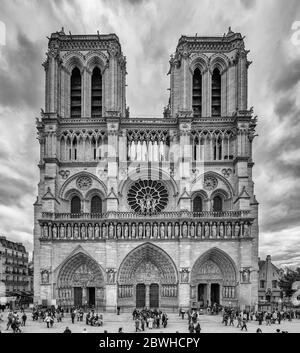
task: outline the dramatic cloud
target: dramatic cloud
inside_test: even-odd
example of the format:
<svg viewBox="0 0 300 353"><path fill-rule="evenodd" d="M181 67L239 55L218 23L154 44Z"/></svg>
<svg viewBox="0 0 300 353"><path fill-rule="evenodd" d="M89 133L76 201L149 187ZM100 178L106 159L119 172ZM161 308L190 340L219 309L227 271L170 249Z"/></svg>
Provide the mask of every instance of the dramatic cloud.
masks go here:
<svg viewBox="0 0 300 353"><path fill-rule="evenodd" d="M169 57L174 52L180 35L222 35L231 26L232 30L241 32L245 37L246 47L251 50L248 58L254 62L249 69L249 107L253 105L258 118L258 137L254 143L254 176L256 195L260 205L260 254L263 259L269 252L277 264L300 264L299 244L300 228L300 98L300 47L292 44L292 23L300 19L300 3L296 0L285 2L278 0L251 1L247 0L191 0L186 2L170 0L129 0L125 1L91 0L87 1L73 0L40 1L2 0L0 6L0 19L6 26L6 46L0 46L0 212L0 233L23 243L32 251L33 206L36 196L39 171L37 167L39 150L35 128L35 120L44 104L44 71L41 65L47 49L47 36L64 26L65 32L80 33L115 33L119 36L124 54L127 58L127 104L130 108L131 116L161 116L168 99L169 78L167 74Z"/></svg>

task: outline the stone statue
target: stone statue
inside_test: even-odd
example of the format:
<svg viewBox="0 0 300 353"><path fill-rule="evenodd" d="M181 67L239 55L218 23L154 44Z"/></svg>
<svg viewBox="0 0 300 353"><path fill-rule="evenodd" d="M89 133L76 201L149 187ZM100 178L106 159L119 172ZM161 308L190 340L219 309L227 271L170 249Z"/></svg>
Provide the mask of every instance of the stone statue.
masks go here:
<svg viewBox="0 0 300 353"><path fill-rule="evenodd" d="M249 269L243 269L242 272L242 282L244 283L248 283L250 278L250 273Z"/></svg>
<svg viewBox="0 0 300 353"><path fill-rule="evenodd" d="M200 223L198 223L197 233L197 237L201 238L202 234L202 224Z"/></svg>
<svg viewBox="0 0 300 353"><path fill-rule="evenodd" d="M100 231L99 226L100 225L96 224L95 229L95 238L99 238L100 234Z"/></svg>
<svg viewBox="0 0 300 353"><path fill-rule="evenodd" d="M220 223L219 230L219 237L222 238L224 237L224 227L223 223Z"/></svg>
<svg viewBox="0 0 300 353"><path fill-rule="evenodd" d="M103 224L102 227L102 238L106 239L108 234L107 233L107 228L106 224Z"/></svg>
<svg viewBox="0 0 300 353"><path fill-rule="evenodd" d="M114 234L114 229L112 224L110 222L109 229L109 238L113 238Z"/></svg>
<svg viewBox="0 0 300 353"><path fill-rule="evenodd" d="M135 223L133 223L131 227L131 237L134 238L136 237L136 232Z"/></svg>
<svg viewBox="0 0 300 353"><path fill-rule="evenodd" d="M216 238L217 234L217 227L215 221L212 226L212 237L215 238Z"/></svg>
<svg viewBox="0 0 300 353"><path fill-rule="evenodd" d="M228 223L227 226L227 237L231 237L232 235L232 230L231 223Z"/></svg>
<svg viewBox="0 0 300 353"><path fill-rule="evenodd" d="M195 235L195 228L193 222L190 227L190 233L191 237L194 237Z"/></svg>
<svg viewBox="0 0 300 353"><path fill-rule="evenodd" d="M238 237L240 232L240 227L238 222L236 222L235 227L235 236Z"/></svg>
<svg viewBox="0 0 300 353"><path fill-rule="evenodd" d="M121 232L121 226L118 222L117 229L117 238L120 239L122 235Z"/></svg>
<svg viewBox="0 0 300 353"><path fill-rule="evenodd" d="M161 224L161 227L160 232L161 238L165 238L165 229L164 224Z"/></svg>
<svg viewBox="0 0 300 353"><path fill-rule="evenodd" d="M56 225L54 225L52 231L53 238L57 238L57 229Z"/></svg>
<svg viewBox="0 0 300 353"><path fill-rule="evenodd" d="M139 235L138 233L140 239L141 238L143 237L143 224L140 223L139 226Z"/></svg>
<svg viewBox="0 0 300 353"><path fill-rule="evenodd" d="M128 238L128 226L129 225L125 224L124 229L124 237L127 238Z"/></svg>
<svg viewBox="0 0 300 353"><path fill-rule="evenodd" d="M209 223L205 223L205 236L207 239L210 235L210 230L209 232L210 228L209 230L210 226L209 228Z"/></svg>
<svg viewBox="0 0 300 353"><path fill-rule="evenodd" d="M250 235L250 228L248 223L245 223L244 226L244 235L245 237L249 237Z"/></svg>
<svg viewBox="0 0 300 353"><path fill-rule="evenodd" d="M184 223L182 229L182 231L183 237L187 237L187 225L188 224Z"/></svg>
<svg viewBox="0 0 300 353"><path fill-rule="evenodd" d="M46 284L49 283L49 272L45 270L44 271L43 270L41 274L42 276L42 284Z"/></svg>
<svg viewBox="0 0 300 353"><path fill-rule="evenodd" d="M177 223L176 222L174 230L175 234L175 238L178 238L179 234L179 227Z"/></svg>
<svg viewBox="0 0 300 353"><path fill-rule="evenodd" d="M86 230L84 225L82 225L81 228L81 237L82 239L86 238Z"/></svg>
<svg viewBox="0 0 300 353"><path fill-rule="evenodd" d="M167 235L170 239L172 236L172 226L170 222L168 225L167 231Z"/></svg>
<svg viewBox="0 0 300 353"><path fill-rule="evenodd" d="M149 223L147 223L146 228L146 238L150 238L151 235L150 232L151 231Z"/></svg>
<svg viewBox="0 0 300 353"><path fill-rule="evenodd" d="M67 237L70 238L72 237L72 229L70 224L68 224L67 227Z"/></svg>
<svg viewBox="0 0 300 353"><path fill-rule="evenodd" d="M48 226L46 225L44 225L43 230L43 237L48 238Z"/></svg>
<svg viewBox="0 0 300 353"><path fill-rule="evenodd" d="M61 225L60 228L60 238L64 238L65 236L65 229L64 225Z"/></svg>
<svg viewBox="0 0 300 353"><path fill-rule="evenodd" d="M89 224L88 227L88 237L89 239L93 238L93 230L91 224Z"/></svg>
<svg viewBox="0 0 300 353"><path fill-rule="evenodd" d="M153 234L154 238L157 238L158 236L158 228L156 222L153 227Z"/></svg>

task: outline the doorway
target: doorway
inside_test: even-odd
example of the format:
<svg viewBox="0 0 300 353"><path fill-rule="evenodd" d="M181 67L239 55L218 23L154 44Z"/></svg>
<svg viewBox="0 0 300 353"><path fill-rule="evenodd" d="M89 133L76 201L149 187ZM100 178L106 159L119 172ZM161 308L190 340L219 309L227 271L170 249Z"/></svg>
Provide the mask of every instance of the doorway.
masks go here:
<svg viewBox="0 0 300 353"><path fill-rule="evenodd" d="M87 300L89 308L90 307L95 306L95 287L88 287L87 290L87 294L88 298L87 299L89 300Z"/></svg>
<svg viewBox="0 0 300 353"><path fill-rule="evenodd" d="M75 308L77 306L82 306L82 287L74 287L74 304Z"/></svg>
<svg viewBox="0 0 300 353"><path fill-rule="evenodd" d="M136 307L139 308L144 308L146 303L145 299L146 295L146 289L145 284L143 284L139 283L141 284L137 284L136 289Z"/></svg>
<svg viewBox="0 0 300 353"><path fill-rule="evenodd" d="M198 286L198 299L197 297L200 307L205 307L207 304L207 284L205 283L200 283Z"/></svg>
<svg viewBox="0 0 300 353"><path fill-rule="evenodd" d="M211 286L211 303L212 305L216 303L216 304L220 304L220 285L217 283L212 283Z"/></svg>
<svg viewBox="0 0 300 353"><path fill-rule="evenodd" d="M150 287L150 308L158 308L159 306L159 285L157 284L151 284Z"/></svg>

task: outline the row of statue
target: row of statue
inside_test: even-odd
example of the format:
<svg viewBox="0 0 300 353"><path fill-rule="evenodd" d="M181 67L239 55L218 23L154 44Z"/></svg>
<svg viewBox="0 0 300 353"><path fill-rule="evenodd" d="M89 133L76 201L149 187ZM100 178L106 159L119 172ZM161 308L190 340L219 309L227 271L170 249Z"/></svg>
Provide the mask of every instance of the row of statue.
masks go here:
<svg viewBox="0 0 300 353"><path fill-rule="evenodd" d="M190 223L184 222L181 226L177 223L174 224L170 223L152 224L148 223L144 224L128 223L123 224L119 223L116 225L112 223L99 225L99 224L62 224L44 224L42 227L42 238L67 239L99 239L116 238L120 239L125 238L183 238L189 237L206 238L220 238L247 237L251 236L251 225L247 222L226 222L226 224L222 222L208 222Z"/></svg>
<svg viewBox="0 0 300 353"><path fill-rule="evenodd" d="M231 286L224 286L223 289L223 298L227 298L231 299L235 298L235 287Z"/></svg>
<svg viewBox="0 0 300 353"><path fill-rule="evenodd" d="M177 285L163 285L161 288L161 296L164 297L177 297Z"/></svg>
<svg viewBox="0 0 300 353"><path fill-rule="evenodd" d="M131 285L123 285L118 287L118 297L121 298L128 298L133 296L133 286Z"/></svg>

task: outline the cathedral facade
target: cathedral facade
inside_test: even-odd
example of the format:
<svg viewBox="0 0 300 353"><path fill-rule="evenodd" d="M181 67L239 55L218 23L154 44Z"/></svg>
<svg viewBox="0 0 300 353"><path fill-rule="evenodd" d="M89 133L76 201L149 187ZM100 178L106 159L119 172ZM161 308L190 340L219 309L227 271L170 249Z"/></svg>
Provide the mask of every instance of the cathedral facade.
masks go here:
<svg viewBox="0 0 300 353"><path fill-rule="evenodd" d="M258 298L258 204L254 196L252 145L255 134L256 118L247 106L247 74L249 63L242 35L229 30L226 35L218 37L181 36L175 52L170 59L170 97L161 118L147 118L131 117L125 100L126 77L126 59L122 52L118 37L114 34L79 35L65 34L63 30L50 35L45 63L45 108L37 122L38 137L40 149L38 196L34 208L34 290L36 303L69 307L75 305L93 306L102 310L113 311L118 306L123 310L146 307L170 309L200 307L216 304L245 308L256 305Z"/></svg>

